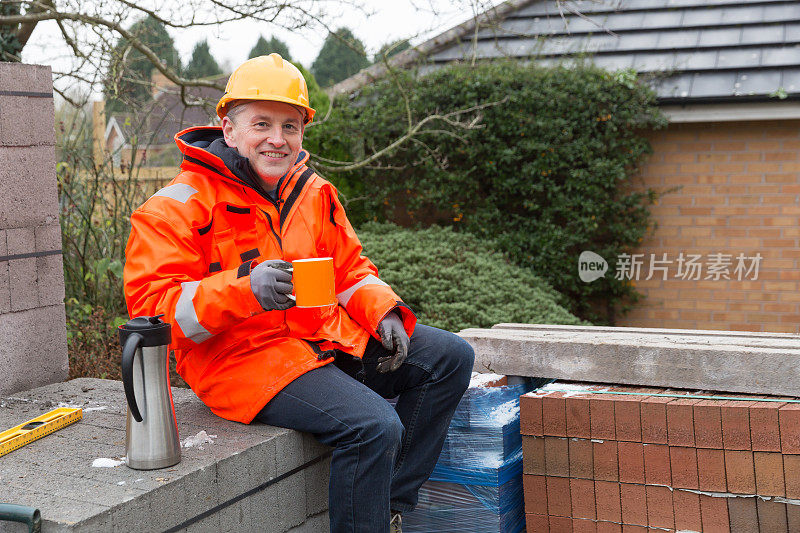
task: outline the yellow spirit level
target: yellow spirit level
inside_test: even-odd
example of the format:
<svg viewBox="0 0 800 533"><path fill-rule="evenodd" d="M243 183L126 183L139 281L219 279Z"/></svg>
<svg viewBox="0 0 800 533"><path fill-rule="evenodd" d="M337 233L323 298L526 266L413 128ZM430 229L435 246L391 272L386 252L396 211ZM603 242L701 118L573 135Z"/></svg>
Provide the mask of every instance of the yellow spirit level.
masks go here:
<svg viewBox="0 0 800 533"><path fill-rule="evenodd" d="M58 408L0 433L0 457L20 448L25 445L82 419L82 408Z"/></svg>

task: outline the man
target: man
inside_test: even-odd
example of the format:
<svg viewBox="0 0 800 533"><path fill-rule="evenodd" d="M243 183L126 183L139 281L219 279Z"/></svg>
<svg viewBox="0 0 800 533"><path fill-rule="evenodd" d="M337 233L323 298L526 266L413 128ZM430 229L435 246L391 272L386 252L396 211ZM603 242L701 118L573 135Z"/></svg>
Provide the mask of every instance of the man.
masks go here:
<svg viewBox="0 0 800 533"><path fill-rule="evenodd" d="M400 514L415 508L419 486L429 477L439 455L453 411L470 379L474 356L469 344L451 333L417 324L413 313L378 275L375 267L364 255L333 186L304 165L309 155L301 147L305 128L313 119L305 81L297 69L275 53L246 61L232 75L217 108L222 127L192 127L175 136L183 157L180 174L133 213L131 234L126 252L125 293L130 316L163 314L172 325L178 372L215 414L244 424L256 421L312 433L319 441L332 446L329 511L332 532L375 532L400 531ZM338 305L316 308L297 308L289 297L293 289L286 262L309 257L333 257ZM399 396L395 409L384 399Z"/></svg>

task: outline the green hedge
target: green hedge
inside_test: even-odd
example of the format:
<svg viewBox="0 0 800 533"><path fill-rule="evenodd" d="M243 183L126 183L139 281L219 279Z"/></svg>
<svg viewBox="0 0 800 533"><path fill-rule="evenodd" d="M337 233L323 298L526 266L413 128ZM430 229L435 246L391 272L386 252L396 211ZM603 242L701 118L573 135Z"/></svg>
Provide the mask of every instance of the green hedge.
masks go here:
<svg viewBox="0 0 800 533"><path fill-rule="evenodd" d="M405 229L392 224L368 223L359 228L358 233L364 247L364 252L378 267L380 275L417 314L419 322L451 331L472 327L488 327L501 322L512 322L558 324L580 324L580 320L568 312L559 302L562 297L540 278L527 269L513 265L503 254L494 250L491 243L482 242L469 235L456 233L451 228L433 227L417 231Z"/></svg>
<svg viewBox="0 0 800 533"><path fill-rule="evenodd" d="M305 145L314 153L330 159L356 160L388 145L406 132L409 125L429 117L493 102L504 103L449 118L466 122L477 119L479 128L463 129L441 119L426 124L412 142L407 142L369 168L343 173L322 172L340 188L353 221L387 220L406 225L446 224L472 233L482 238L492 238L518 264L533 270L567 298L571 312L597 322L613 322L614 310L637 298L632 286L613 278L614 260L620 252L634 249L646 233L650 222L648 206L656 196L654 192L630 193L629 185L639 163L652 150L641 132L665 125L665 119L659 114L652 91L641 85L632 71L609 73L589 66L540 68L507 61L475 66L455 65L417 79L407 73L363 89L356 99L338 98L329 120L308 132ZM589 285L578 278L577 259L583 250L592 250L609 260L611 273Z"/></svg>

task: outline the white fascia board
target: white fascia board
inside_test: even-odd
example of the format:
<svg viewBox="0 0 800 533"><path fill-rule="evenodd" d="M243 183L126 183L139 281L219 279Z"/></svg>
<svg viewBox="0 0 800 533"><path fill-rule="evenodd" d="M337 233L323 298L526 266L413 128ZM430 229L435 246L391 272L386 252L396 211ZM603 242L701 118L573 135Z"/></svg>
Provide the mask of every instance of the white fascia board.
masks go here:
<svg viewBox="0 0 800 533"><path fill-rule="evenodd" d="M125 137L122 130L114 117L111 117L108 122L106 130L104 136L104 141L107 141L112 129L116 130L117 134L120 139L125 139Z"/></svg>
<svg viewBox="0 0 800 533"><path fill-rule="evenodd" d="M748 103L697 104L679 105L667 105L661 106L661 110L667 117L670 123L726 122L735 121L776 120L791 120L800 119L800 102L778 102Z"/></svg>

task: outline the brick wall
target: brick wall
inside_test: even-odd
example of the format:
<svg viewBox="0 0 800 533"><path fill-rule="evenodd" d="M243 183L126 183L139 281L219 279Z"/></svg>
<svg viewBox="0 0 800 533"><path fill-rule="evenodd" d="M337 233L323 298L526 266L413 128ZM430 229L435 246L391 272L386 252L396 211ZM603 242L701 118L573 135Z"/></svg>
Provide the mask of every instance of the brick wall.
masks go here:
<svg viewBox="0 0 800 533"><path fill-rule="evenodd" d="M524 490L527 532L623 532L654 531L752 532L775 533L800 530L800 403L758 401L754 396L742 401L652 396L656 393L680 394L684 391L636 388L617 388L613 391L637 392L641 395L616 395L592 393L535 392L521 397L520 408L523 454Z"/></svg>
<svg viewBox="0 0 800 533"><path fill-rule="evenodd" d="M54 109L50 67L5 63L0 63L0 207L0 370L0 393L10 393L66 379L68 370L65 323L63 274L55 165Z"/></svg>
<svg viewBox="0 0 800 533"><path fill-rule="evenodd" d="M800 158L800 120L677 124L650 135L654 152L641 171L639 187L650 187L663 191L677 186L681 189L664 195L652 211L658 226L653 236L644 241L636 253L645 254L640 280L633 283L647 296L629 315L617 323L623 326L739 330L799 333L800 329L800 277L798 239L800 235ZM702 255L702 262L708 264L708 254L732 254L729 279L704 279L709 274L704 267L700 280L676 278L677 263L668 264L667 279L658 271L647 281L651 253L675 262L681 253ZM736 258L741 253L748 258L759 252L762 258L757 279L746 276L740 281L734 273Z"/></svg>

